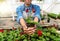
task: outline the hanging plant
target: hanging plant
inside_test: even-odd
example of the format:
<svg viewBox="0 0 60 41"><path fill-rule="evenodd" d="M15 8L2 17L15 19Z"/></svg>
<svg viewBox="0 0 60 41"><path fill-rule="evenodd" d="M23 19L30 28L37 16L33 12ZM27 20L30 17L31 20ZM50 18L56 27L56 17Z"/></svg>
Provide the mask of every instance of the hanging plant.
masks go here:
<svg viewBox="0 0 60 41"><path fill-rule="evenodd" d="M58 18L57 17L57 15L58 14L50 13L49 12L48 17L50 17L54 19Z"/></svg>

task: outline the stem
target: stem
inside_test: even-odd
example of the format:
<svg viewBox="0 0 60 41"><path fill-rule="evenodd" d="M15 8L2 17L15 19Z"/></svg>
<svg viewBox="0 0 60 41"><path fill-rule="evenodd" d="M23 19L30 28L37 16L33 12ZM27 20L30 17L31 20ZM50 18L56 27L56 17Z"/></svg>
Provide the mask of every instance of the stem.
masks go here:
<svg viewBox="0 0 60 41"><path fill-rule="evenodd" d="M29 34L28 36L28 40L31 41L31 38Z"/></svg>

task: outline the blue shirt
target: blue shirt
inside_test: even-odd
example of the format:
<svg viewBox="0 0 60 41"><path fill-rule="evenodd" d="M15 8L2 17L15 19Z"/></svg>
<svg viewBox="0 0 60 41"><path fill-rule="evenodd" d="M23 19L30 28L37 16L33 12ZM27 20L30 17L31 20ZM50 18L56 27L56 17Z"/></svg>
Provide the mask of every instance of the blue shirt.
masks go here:
<svg viewBox="0 0 60 41"><path fill-rule="evenodd" d="M30 6L28 7L24 6L26 5L24 4L22 5L18 7L17 7L16 11L17 15L17 20L18 24L21 18L25 18L23 14L23 10L24 11L28 8L30 11L31 12L34 7L35 13L34 12L33 17L38 17L39 21L41 19L40 16L40 7L36 5L30 4ZM30 15L31 15L31 14L30 13Z"/></svg>

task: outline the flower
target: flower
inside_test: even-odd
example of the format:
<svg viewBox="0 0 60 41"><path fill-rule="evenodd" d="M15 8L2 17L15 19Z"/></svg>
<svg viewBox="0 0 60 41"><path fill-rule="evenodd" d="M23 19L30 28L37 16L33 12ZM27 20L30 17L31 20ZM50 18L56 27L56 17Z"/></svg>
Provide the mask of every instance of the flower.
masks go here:
<svg viewBox="0 0 60 41"><path fill-rule="evenodd" d="M40 30L37 31L38 36L42 36L42 31Z"/></svg>
<svg viewBox="0 0 60 41"><path fill-rule="evenodd" d="M0 29L0 32L4 32L4 30L2 29Z"/></svg>
<svg viewBox="0 0 60 41"><path fill-rule="evenodd" d="M26 13L30 10L26 9Z"/></svg>
<svg viewBox="0 0 60 41"><path fill-rule="evenodd" d="M35 13L35 9L33 8L32 7L32 12Z"/></svg>

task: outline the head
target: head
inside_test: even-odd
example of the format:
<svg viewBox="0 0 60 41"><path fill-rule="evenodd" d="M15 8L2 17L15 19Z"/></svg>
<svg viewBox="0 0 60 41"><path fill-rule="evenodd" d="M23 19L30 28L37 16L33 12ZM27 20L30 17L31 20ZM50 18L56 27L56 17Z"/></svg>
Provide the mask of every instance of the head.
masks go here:
<svg viewBox="0 0 60 41"><path fill-rule="evenodd" d="M24 0L25 5L29 6L31 4L32 0Z"/></svg>

